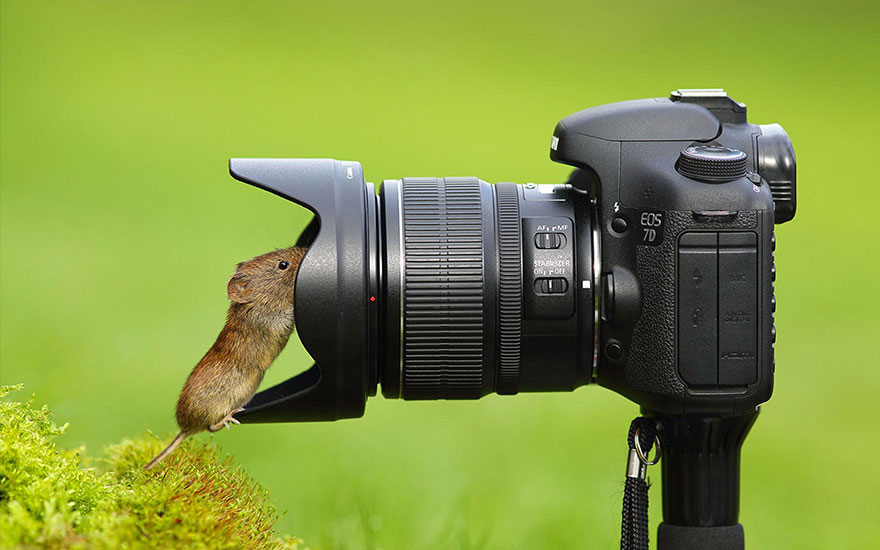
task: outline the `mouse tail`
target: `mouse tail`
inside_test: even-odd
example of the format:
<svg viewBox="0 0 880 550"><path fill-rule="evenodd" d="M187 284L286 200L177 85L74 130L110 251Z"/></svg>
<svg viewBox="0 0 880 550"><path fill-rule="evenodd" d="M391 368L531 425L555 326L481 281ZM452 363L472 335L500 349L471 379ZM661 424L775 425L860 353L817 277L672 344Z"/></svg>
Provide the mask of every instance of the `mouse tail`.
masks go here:
<svg viewBox="0 0 880 550"><path fill-rule="evenodd" d="M178 448L181 443L189 436L182 431L181 431L169 445L157 456L144 467L144 470L149 470L168 455Z"/></svg>

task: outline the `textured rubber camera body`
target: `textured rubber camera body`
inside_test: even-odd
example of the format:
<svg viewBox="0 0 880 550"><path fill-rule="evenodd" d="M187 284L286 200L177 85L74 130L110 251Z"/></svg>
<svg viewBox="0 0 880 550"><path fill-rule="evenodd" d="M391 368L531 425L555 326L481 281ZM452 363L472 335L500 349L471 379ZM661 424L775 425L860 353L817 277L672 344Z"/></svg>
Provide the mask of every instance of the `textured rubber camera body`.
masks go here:
<svg viewBox="0 0 880 550"><path fill-rule="evenodd" d="M557 124L552 143L551 159L578 167L569 183L597 200L600 250L598 383L632 399L648 411L666 414L736 414L750 411L770 397L773 385L775 332L774 323L774 223L787 221L794 215L794 155L786 135L779 125L758 126L747 122L745 106L719 91L678 91L670 98L638 100L597 107L569 116Z"/></svg>

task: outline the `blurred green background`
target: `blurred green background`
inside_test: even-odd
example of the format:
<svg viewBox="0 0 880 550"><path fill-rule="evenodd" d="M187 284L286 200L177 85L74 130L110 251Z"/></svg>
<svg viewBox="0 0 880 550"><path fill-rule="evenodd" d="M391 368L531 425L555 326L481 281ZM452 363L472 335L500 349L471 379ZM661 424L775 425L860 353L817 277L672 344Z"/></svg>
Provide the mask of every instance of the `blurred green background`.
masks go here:
<svg viewBox="0 0 880 550"><path fill-rule="evenodd" d="M744 447L741 518L751 548L865 548L880 545L875 519L880 478L872 462L880 451L873 414L880 391L878 248L870 207L879 197L871 149L880 118L877 104L880 21L877 2L461 2L55 2L3 0L0 135L0 382L21 383L72 425L63 442L99 454L101 446L148 431L171 433L175 398L187 375L221 328L227 303L224 286L236 262L293 241L308 218L302 209L228 177L227 157L330 157L362 161L370 181L407 176L475 175L488 181L561 182L570 169L548 161L549 138L557 120L596 103L665 95L678 87L723 87L748 106L751 122L783 124L794 143L799 163L799 211L795 221L778 229L777 389ZM252 425L211 436L268 489L284 516L278 527L318 548L613 548L617 544L627 428L638 407L605 390L588 386L570 394L491 396L477 402L413 402L370 400L365 418L328 424ZM294 338L265 381L278 382L310 364ZM660 519L659 469L651 507L652 533Z"/></svg>

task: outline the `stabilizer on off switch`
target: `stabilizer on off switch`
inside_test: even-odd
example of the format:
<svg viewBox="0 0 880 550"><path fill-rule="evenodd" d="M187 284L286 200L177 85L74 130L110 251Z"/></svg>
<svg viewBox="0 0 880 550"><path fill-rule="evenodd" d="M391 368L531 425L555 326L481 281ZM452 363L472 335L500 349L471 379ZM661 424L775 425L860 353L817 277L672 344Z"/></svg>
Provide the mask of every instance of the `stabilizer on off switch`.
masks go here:
<svg viewBox="0 0 880 550"><path fill-rule="evenodd" d="M564 294L568 288L568 283L566 279L562 278L538 278L535 282L535 290L540 293L547 294Z"/></svg>

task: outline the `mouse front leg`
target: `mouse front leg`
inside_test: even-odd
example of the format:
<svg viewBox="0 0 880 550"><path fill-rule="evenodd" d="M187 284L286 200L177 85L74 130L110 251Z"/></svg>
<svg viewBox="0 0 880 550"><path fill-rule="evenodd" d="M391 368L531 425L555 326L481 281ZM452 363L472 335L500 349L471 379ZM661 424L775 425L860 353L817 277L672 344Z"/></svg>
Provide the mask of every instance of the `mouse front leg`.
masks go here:
<svg viewBox="0 0 880 550"><path fill-rule="evenodd" d="M237 425L242 424L233 415L244 410L243 408L237 408L231 412L223 419L215 424L211 425L208 429L209 432L214 432L218 431L224 427L226 427L226 429L230 429L230 422Z"/></svg>

